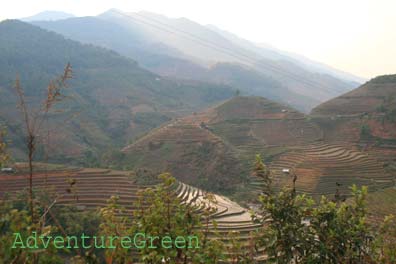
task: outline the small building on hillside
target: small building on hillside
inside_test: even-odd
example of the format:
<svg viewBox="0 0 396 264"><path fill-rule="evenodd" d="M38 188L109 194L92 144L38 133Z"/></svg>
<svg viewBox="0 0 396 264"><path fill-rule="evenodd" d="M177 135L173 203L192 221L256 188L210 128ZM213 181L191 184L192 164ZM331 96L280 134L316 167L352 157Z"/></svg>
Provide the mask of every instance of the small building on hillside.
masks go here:
<svg viewBox="0 0 396 264"><path fill-rule="evenodd" d="M4 173L14 173L15 171L15 169L10 167L4 167L6 168L1 168L1 172Z"/></svg>

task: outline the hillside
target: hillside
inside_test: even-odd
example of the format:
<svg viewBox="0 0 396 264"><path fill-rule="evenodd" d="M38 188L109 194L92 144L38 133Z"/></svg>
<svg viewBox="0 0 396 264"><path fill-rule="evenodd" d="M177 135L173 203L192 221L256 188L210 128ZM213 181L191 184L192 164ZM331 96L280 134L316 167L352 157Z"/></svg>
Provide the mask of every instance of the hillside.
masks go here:
<svg viewBox="0 0 396 264"><path fill-rule="evenodd" d="M263 57L267 59L278 61L287 61L298 65L311 72L315 72L330 75L343 80L347 80L352 82L361 83L365 81L365 79L346 72L341 71L332 67L316 61L310 59L302 55L296 54L278 49L270 45L261 43L254 43L250 41L243 39L232 33L226 31L219 28L214 25L207 25L208 28L218 33L232 42L246 49L252 50Z"/></svg>
<svg viewBox="0 0 396 264"><path fill-rule="evenodd" d="M370 186L370 191L377 191L393 186L395 173L381 159L380 155L350 144L338 144L322 139L325 132L307 116L291 108L264 98L239 96L231 99L217 106L200 113L178 119L152 131L134 143L124 148L122 162L137 167L149 167L159 171L166 170L171 172L179 179L187 183L206 189L219 191L231 195L246 202L251 196L262 188L262 182L250 174L255 155L260 154L271 168L275 187L280 188L291 186L294 173L297 177L296 190L318 197L324 195L333 196L338 188L341 193L349 193L349 187L353 184ZM292 174L284 173L284 168L290 170Z"/></svg>
<svg viewBox="0 0 396 264"><path fill-rule="evenodd" d="M378 76L360 87L350 92L326 102L313 109L311 114L321 126L325 128L325 138L329 141L369 142L376 142L387 144L393 144L396 139L396 75Z"/></svg>
<svg viewBox="0 0 396 264"><path fill-rule="evenodd" d="M166 170L171 172L179 179L189 184L211 190L221 191L227 193L234 193L249 187L249 180L250 166L256 153L261 153L265 156L270 156L272 152L277 153L289 145L301 144L315 141L321 137L321 131L307 120L304 115L293 109L260 97L234 97L224 103L200 113L181 118L152 131L147 135L123 149L124 155L122 162L137 167L149 167L159 171Z"/></svg>
<svg viewBox="0 0 396 264"><path fill-rule="evenodd" d="M271 162L270 167L273 173L275 185L279 188L286 186L292 186L293 176L282 171L286 168L290 170L297 176L296 189L300 192L306 193L318 197L324 195L333 196L338 191L342 194L349 194L350 188L353 184L360 186L364 185L369 187L370 192L381 190L394 185L394 174L386 170L384 164L377 159L376 156L359 150L351 146L346 145L328 144L322 142L312 144L302 145L291 148L277 157Z"/></svg>
<svg viewBox="0 0 396 264"><path fill-rule="evenodd" d="M113 196L119 197L118 204L124 208L121 215L117 209L117 215L131 217L136 209L135 204L139 197L139 193L146 188L154 187L154 183L146 184L139 184L137 175L132 172L90 168L86 169L75 167L60 166L48 164L36 164L37 171L34 178L35 191L44 191L51 194L55 192L58 194L57 205L74 205L80 210L96 210L107 205L107 201ZM254 223L251 218L249 211L233 201L221 195L214 194L214 200L216 203L211 210L210 218L208 227L210 238L216 239L220 239L227 244L232 243L228 232L235 232L235 238L241 245L241 249L247 250L249 243L250 233L261 227L261 224ZM202 211L207 205L204 201L205 192L199 189L181 182L176 182L173 187L173 195L180 198L181 202L188 205L195 211ZM15 197L17 193L22 191L27 187L25 165L20 163L18 167L19 171L15 175L3 174L0 171L0 198L5 197L5 193ZM69 182L74 182L72 188ZM260 256L264 253L259 251Z"/></svg>
<svg viewBox="0 0 396 264"><path fill-rule="evenodd" d="M387 75L374 78L360 87L350 92L324 103L313 109L311 114L312 120L318 124L324 131L324 139L327 143L334 144L339 144L362 152L369 157L376 159L384 167L389 182L384 186L393 187L396 177L396 75ZM383 177L379 182L375 179L380 175L386 175L377 170L373 170L364 165L359 165L359 167L347 171L349 175L358 174L361 167L366 169L359 174L363 175L373 173L367 180L378 183L373 184L367 183L373 190L382 185ZM348 163L350 167L356 161ZM376 195L381 198L381 191Z"/></svg>
<svg viewBox="0 0 396 264"><path fill-rule="evenodd" d="M379 223L385 216L393 214L396 210L396 188L392 187L394 188L390 188L369 194L367 201L368 206L368 210L375 223Z"/></svg>
<svg viewBox="0 0 396 264"><path fill-rule="evenodd" d="M372 113L381 112L381 107L391 107L392 101L396 94L396 75L385 75L374 78L358 88L351 91L336 98L330 100L316 107L312 111L312 115L350 115L366 113Z"/></svg>
<svg viewBox="0 0 396 264"><path fill-rule="evenodd" d="M256 97L236 97L221 105L212 113L213 117L206 122L212 130L233 145L244 147L248 145L258 148L261 146L282 146L291 145L318 140L321 136L321 132L307 120L303 114L293 109L264 98Z"/></svg>
<svg viewBox="0 0 396 264"><path fill-rule="evenodd" d="M309 111L314 106L320 102L293 92L276 80L249 67L243 65L232 63L218 63L210 67L198 64L175 49L168 48L164 43L152 42L147 39L146 35L137 28L127 28L112 21L105 20L100 17L82 17L57 21L36 21L32 23L48 30L57 32L69 38L86 43L90 43L115 50L121 54L137 61L143 67L162 76L188 80L204 81L223 85L227 85L239 90L246 95L258 95L294 106L305 111Z"/></svg>
<svg viewBox="0 0 396 264"><path fill-rule="evenodd" d="M224 83L238 89L245 95L257 95L290 105L302 111L307 112L320 103L356 87L357 83L334 77L322 71L315 71L303 66L297 60L284 56L272 56L267 54L274 54L273 50L265 50L247 41L242 43L226 37L211 28L203 26L185 18L173 19L147 12L131 13L124 13L117 10L110 10L96 17L73 18L59 21L37 21L33 24L60 33L72 39L112 49L139 62L145 68L163 76L219 83ZM250 83L245 76L254 76L256 87L252 89ZM290 58L284 61L284 57Z"/></svg>
<svg viewBox="0 0 396 264"><path fill-rule="evenodd" d="M74 77L69 84L67 94L68 98L59 107L60 112L51 114L51 133L57 137L51 139L53 148L52 159L66 161L72 159L78 161L85 157L96 158L106 150L108 151L131 142L146 132L175 117L187 114L230 97L235 91L226 86L190 81L175 81L163 78L139 67L136 62L109 50L79 43L65 38L59 35L19 21L9 20L0 23L0 103L0 121L7 126L13 143L11 146L16 158L21 158L22 131L20 114L16 107L16 98L12 88L18 72L30 106L34 108L43 100L39 95L43 95L50 80L61 74L66 63L71 62Z"/></svg>

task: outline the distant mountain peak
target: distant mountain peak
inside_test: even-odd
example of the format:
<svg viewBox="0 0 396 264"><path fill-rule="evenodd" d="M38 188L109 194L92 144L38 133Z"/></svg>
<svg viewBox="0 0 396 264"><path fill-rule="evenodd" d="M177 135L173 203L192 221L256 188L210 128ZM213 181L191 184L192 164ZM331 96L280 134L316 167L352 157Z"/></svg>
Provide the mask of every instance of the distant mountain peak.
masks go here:
<svg viewBox="0 0 396 264"><path fill-rule="evenodd" d="M315 67L308 66L298 60L277 51L260 47L249 41L213 26L205 26L186 18L170 18L163 15L145 11L133 12L123 12L115 9L111 9L96 17L102 21L95 23L82 19L71 19L54 22L33 23L47 29L55 31L72 39L112 49L127 57L132 58L139 62L143 67L160 75L184 79L190 79L208 82L225 84L239 90L245 95L259 95L291 105L300 110L307 112L320 103L357 87L358 83L352 83L349 79L334 77L328 69L318 70L317 63L313 63Z"/></svg>
<svg viewBox="0 0 396 264"><path fill-rule="evenodd" d="M115 8L110 8L112 9L109 9L106 11L100 14L99 15L99 16L104 14L119 13L126 13L120 10Z"/></svg>
<svg viewBox="0 0 396 264"><path fill-rule="evenodd" d="M28 21L26 22L37 21L53 21L65 19L75 17L75 15L61 11L56 11L49 10L41 12L29 17L21 18L22 21Z"/></svg>

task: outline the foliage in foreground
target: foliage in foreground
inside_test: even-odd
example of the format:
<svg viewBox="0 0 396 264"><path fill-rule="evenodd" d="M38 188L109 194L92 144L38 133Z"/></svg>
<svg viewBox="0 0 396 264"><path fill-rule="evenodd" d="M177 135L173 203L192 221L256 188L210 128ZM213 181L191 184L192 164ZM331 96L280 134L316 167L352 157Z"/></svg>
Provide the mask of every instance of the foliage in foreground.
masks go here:
<svg viewBox="0 0 396 264"><path fill-rule="evenodd" d="M352 198L345 203L338 194L331 200L323 196L318 204L309 196L302 194L297 194L295 188L284 189L278 193L267 191L260 195L260 210L253 216L256 221L261 223L265 226L257 235L257 242L258 246L264 247L270 263L395 263L396 248L395 244L396 236L396 222L393 216L387 217L381 227L376 230L368 224L366 206L367 187L358 188L354 184L351 188ZM266 189L271 190L271 181L267 179L270 173L258 157L256 164L255 174L264 176L267 184Z"/></svg>
<svg viewBox="0 0 396 264"><path fill-rule="evenodd" d="M5 135L5 131L3 131L1 125L0 128L0 168L2 168L4 164L8 161L9 158L6 152L6 144L4 139Z"/></svg>
<svg viewBox="0 0 396 264"><path fill-rule="evenodd" d="M133 225L136 229L135 231L157 236L161 238L167 236L175 240L178 236L185 237L197 237L199 240L193 240L191 245L187 243L186 247L179 248L175 247L167 248L160 247L153 249L146 247L141 250L141 260L147 263L191 263L217 263L221 255L222 249L222 245L208 238L209 228L204 228L203 223L208 223L210 214L215 210L212 204L215 203L214 197L208 194L202 202L203 209L203 213L198 213L195 207L185 204L177 197L175 197L172 187L176 180L170 174L166 173L159 176L162 182L154 188L149 188L144 191L140 197L137 208L134 215L135 224Z"/></svg>
<svg viewBox="0 0 396 264"><path fill-rule="evenodd" d="M54 205L57 197L49 195L39 195L45 192L34 192L34 198L35 214L39 216L40 222L32 221L29 209L23 197L27 195L26 190L14 199L7 197L0 201L0 263L63 263L67 260L74 264L85 263L133 263L137 261L145 263L195 263L216 263L223 258L224 246L220 241L208 239L210 225L216 225L214 220L210 221L209 217L214 211L216 202L213 195L207 194L202 201L203 210L198 212L195 207L185 204L175 196L173 187L176 180L169 174L160 174L161 183L154 188L148 188L137 195L141 196L136 203L136 210L133 215L125 216L125 210L119 204L119 198L114 196L109 199L106 207L100 208L97 212L87 211L80 211L73 205L66 206ZM160 237L155 243L156 248L149 248L150 241L139 241L139 243L148 245L135 251L121 247L119 239L115 241L115 248L109 248L108 243L105 249L69 249L65 248L59 249L52 247L37 250L23 249L13 249L12 245L15 240L14 233L20 233L22 237L31 236L35 231L38 236L61 236L66 239L67 235L75 235L79 238L82 233L99 236L128 236L132 237L137 233L142 233ZM197 240L191 240L198 245L188 245L178 248L173 245L167 249L157 244L164 237L170 237L173 242L178 236L183 237L196 236ZM91 238L89 244L94 244ZM37 246L42 248L42 243Z"/></svg>
<svg viewBox="0 0 396 264"><path fill-rule="evenodd" d="M367 187L358 188L354 185L351 189L352 198L343 202L337 195L333 200L323 197L318 204L311 197L296 193L294 188L283 190L277 193L273 191L271 184L271 173L258 157L255 168L255 175L264 178L267 185L259 199L260 207L252 217L264 226L256 232L250 246L243 245L238 238L238 233L230 233L230 241L227 245L219 240L209 239L211 232L220 237L216 232L216 223L209 217L215 211L216 203L214 196L209 194L202 200L204 210L199 211L193 206L185 204L173 194L175 179L169 174L160 175L161 183L140 193L134 214L129 216L119 204L119 197L111 197L107 206L97 211L79 211L73 206L54 206L57 197L36 192L34 198L35 212L41 221L33 222L29 213L29 208L21 197L17 196L16 200L3 198L0 203L0 263L63 263L67 261L74 263L216 263L223 261L230 263L263 263L256 259L259 249L263 249L268 257L267 263L396 263L396 219L392 216L387 217L379 227L375 228L368 223L365 200L367 193ZM39 234L65 236L69 234L78 235L83 232L98 235L130 236L138 232L160 237L170 237L173 241L179 236L197 236L200 248L188 247L145 247L134 250L122 248L118 243L115 248L99 249L57 249L53 247L43 250L10 249L14 232L20 232L26 237L35 231ZM148 245L150 241L139 241Z"/></svg>

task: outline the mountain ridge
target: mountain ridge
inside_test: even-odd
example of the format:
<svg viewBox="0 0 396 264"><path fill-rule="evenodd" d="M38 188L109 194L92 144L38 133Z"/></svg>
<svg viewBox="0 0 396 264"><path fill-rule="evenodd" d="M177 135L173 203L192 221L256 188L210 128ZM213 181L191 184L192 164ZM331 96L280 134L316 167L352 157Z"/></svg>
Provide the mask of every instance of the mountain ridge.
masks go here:
<svg viewBox="0 0 396 264"><path fill-rule="evenodd" d="M8 126L15 143L12 147L15 153L23 153L17 150L23 147L22 138L22 126L16 106L16 98L12 89L16 72L20 73L21 84L32 106L36 107L41 102L38 95L43 95L48 82L61 73L65 64L69 62L73 65L74 77L70 82L67 96L73 98L62 104L64 112L58 115L59 120L54 120L53 129L59 126L57 130L59 134L58 151L53 156L62 160L73 156L75 161L81 156L94 154L99 155L103 149L112 149L132 141L149 130L173 118L195 111L232 96L234 90L227 86L198 82L167 79L139 67L136 62L111 50L82 44L68 39L60 35L17 20L8 20L0 23L0 53L0 70L1 117ZM67 123L67 129L64 128L66 116L78 116Z"/></svg>
<svg viewBox="0 0 396 264"><path fill-rule="evenodd" d="M324 74L314 74L296 64L294 65L290 62L273 61L261 56L256 52L231 41L220 34L208 28L188 19L170 19L164 16L147 12L127 13L116 10L109 10L94 18L101 19L102 25L106 20L108 24L101 31L99 26L88 25L93 18L78 19L73 19L51 22L37 22L33 24L59 33L76 40L113 49L122 54L136 60L145 68L158 74L175 78L200 80L209 82L223 80L223 76L218 76L210 70L214 65L229 64L242 65L251 69L252 73L263 76L268 80L274 80L288 91L296 101L291 103L295 107L306 112L315 106L328 99L353 88L355 84L335 78L330 78ZM267 87L263 82L261 90L257 90L252 94L248 83L232 83L229 79L224 82L247 95L254 95L269 97L284 103L290 103L281 90L277 97L270 96L278 91L275 87ZM227 75L231 76L245 75L234 67ZM107 29L112 27L117 30L115 32ZM270 94L268 89L272 90Z"/></svg>
<svg viewBox="0 0 396 264"><path fill-rule="evenodd" d="M236 96L204 111L180 118L170 122L150 132L142 138L122 149L123 158L120 162L136 167L148 167L150 160L157 160L157 164L151 164L150 167L156 171L168 171L184 182L212 191L235 194L250 190L249 179L250 171L254 157L258 152L266 157L272 154L268 152L277 153L283 151L285 144L296 144L313 142L322 136L317 127L308 120L305 115L292 108L258 96ZM166 159L160 159L159 157L166 154Z"/></svg>
<svg viewBox="0 0 396 264"><path fill-rule="evenodd" d="M40 20L43 21L53 21L65 19L75 17L75 15L61 11L58 11L48 10L46 11L40 12L34 15L28 17L22 18L19 19L26 22L38 21Z"/></svg>
<svg viewBox="0 0 396 264"><path fill-rule="evenodd" d="M239 43L243 46L249 47L251 49L255 50L264 57L268 59L277 60L286 60L303 67L307 70L313 71L317 70L317 73L323 73L331 75L335 77L348 80L352 82L362 83L362 82L366 81L364 78L339 70L325 64L309 59L302 55L296 54L278 49L274 47L265 44L259 43L255 43L239 37L236 35L225 30L221 29L214 25L205 25L213 30L221 34L230 40Z"/></svg>

